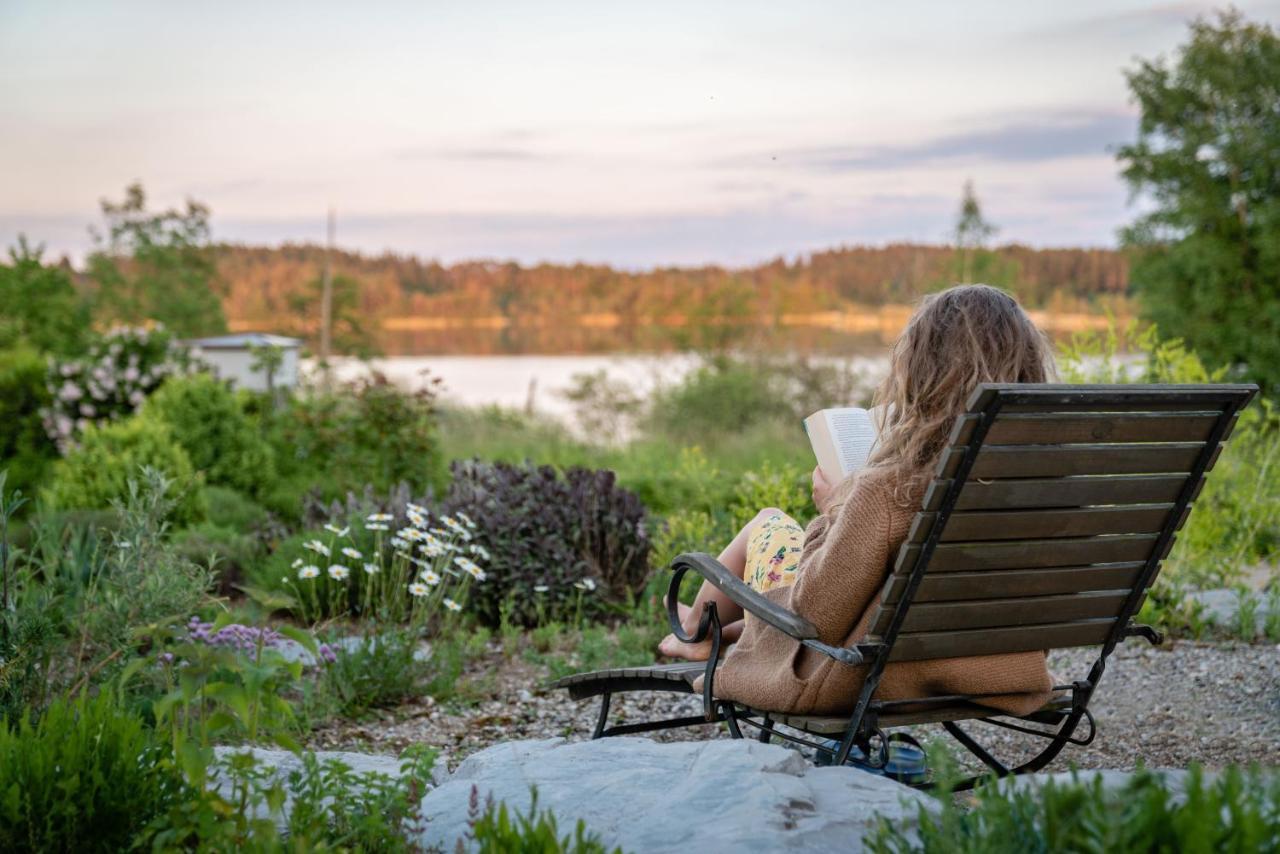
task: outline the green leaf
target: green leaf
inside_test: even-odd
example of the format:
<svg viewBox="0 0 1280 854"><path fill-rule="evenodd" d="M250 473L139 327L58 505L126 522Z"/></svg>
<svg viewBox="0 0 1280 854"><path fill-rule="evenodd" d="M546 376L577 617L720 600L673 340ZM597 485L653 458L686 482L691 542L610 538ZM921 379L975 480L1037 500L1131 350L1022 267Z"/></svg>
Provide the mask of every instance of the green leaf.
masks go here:
<svg viewBox="0 0 1280 854"><path fill-rule="evenodd" d="M277 630L283 635L295 641L314 656L318 656L318 645L314 637L311 633L293 626L282 626Z"/></svg>
<svg viewBox="0 0 1280 854"><path fill-rule="evenodd" d="M296 598L284 592L268 590L255 586L246 584L233 586L247 595L254 602L271 611L295 610L298 606Z"/></svg>

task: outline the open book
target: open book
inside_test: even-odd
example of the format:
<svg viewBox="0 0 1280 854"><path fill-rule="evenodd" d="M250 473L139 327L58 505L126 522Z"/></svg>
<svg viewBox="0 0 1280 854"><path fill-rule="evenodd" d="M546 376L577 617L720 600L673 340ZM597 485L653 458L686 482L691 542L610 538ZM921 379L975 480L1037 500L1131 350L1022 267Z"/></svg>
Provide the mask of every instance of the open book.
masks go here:
<svg viewBox="0 0 1280 854"><path fill-rule="evenodd" d="M866 464L878 439L881 413L877 410L850 407L819 410L803 420L804 425L822 473L831 484L836 484Z"/></svg>

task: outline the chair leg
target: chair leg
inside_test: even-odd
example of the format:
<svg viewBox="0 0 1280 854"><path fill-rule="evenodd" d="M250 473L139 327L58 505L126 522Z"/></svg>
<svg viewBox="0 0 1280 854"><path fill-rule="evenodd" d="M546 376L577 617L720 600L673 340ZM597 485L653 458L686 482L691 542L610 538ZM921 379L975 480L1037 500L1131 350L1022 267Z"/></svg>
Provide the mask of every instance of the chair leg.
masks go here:
<svg viewBox="0 0 1280 854"><path fill-rule="evenodd" d="M762 722L757 740L762 743L766 744L770 743L774 727L774 721L767 715L765 715Z"/></svg>
<svg viewBox="0 0 1280 854"><path fill-rule="evenodd" d="M1086 714L1083 707L1077 712L1073 712L1062 724L1047 746L1041 752L1024 763L1011 769L1001 763L957 725L953 722L944 722L943 726L952 736L1000 777L1013 776L1039 771L1051 762L1071 740L1072 736L1080 721ZM954 787L955 792L971 789L986 776L980 775L965 779Z"/></svg>
<svg viewBox="0 0 1280 854"><path fill-rule="evenodd" d="M721 712L730 732L732 738L737 739L742 739L743 735L737 721L735 710L731 702L724 702L720 704Z"/></svg>
<svg viewBox="0 0 1280 854"><path fill-rule="evenodd" d="M593 740L601 738L604 734L610 709L611 697L611 692L606 691L601 696L601 703L596 724L592 738Z"/></svg>
<svg viewBox="0 0 1280 854"><path fill-rule="evenodd" d="M947 732L951 735L972 754L1002 777L1009 775L1010 771L1004 764L1000 762L955 723L947 720L943 725Z"/></svg>

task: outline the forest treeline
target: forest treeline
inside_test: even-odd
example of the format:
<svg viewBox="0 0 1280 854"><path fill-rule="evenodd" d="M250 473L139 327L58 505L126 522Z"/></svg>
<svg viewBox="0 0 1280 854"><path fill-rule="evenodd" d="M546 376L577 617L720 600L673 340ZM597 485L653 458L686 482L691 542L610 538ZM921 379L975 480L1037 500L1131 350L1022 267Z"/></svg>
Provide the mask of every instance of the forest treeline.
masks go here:
<svg viewBox="0 0 1280 854"><path fill-rule="evenodd" d="M449 265L391 253L373 256L335 249L332 259L338 313L360 323L375 342L388 319L421 318L467 320L518 319L551 321L609 316L624 326L665 320L766 322L780 316L906 303L960 278L960 254L950 246L901 243L880 247L849 247L816 252L792 262L781 259L749 268L662 268L637 273L590 264L523 266L513 262L474 261ZM310 337L318 321L317 304L325 252L321 246L288 244L274 248L222 244L216 251L227 319L233 328L265 327ZM1010 288L1028 307L1060 311L1100 311L1123 299L1128 289L1128 263L1121 251L1106 249L1036 249L1017 244L981 251L971 260L974 279Z"/></svg>

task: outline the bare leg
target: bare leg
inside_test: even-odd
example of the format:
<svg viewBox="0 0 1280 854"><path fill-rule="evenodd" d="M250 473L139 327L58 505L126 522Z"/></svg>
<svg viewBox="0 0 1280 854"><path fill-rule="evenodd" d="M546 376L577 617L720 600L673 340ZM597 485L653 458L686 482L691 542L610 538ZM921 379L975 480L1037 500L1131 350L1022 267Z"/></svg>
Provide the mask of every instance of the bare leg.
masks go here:
<svg viewBox="0 0 1280 854"><path fill-rule="evenodd" d="M679 605L682 627L686 634L692 634L696 629L706 602L714 602L722 624L722 642L735 642L742 632L743 610L711 583L704 581L692 606ZM744 576L747 554L747 542L758 523L768 516L783 512L775 508L766 508L758 513L735 537L719 556L719 562L740 578ZM711 645L709 640L696 644L689 644L678 640L674 634L670 634L659 644L659 650L663 655L691 660L706 660L710 654Z"/></svg>

